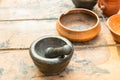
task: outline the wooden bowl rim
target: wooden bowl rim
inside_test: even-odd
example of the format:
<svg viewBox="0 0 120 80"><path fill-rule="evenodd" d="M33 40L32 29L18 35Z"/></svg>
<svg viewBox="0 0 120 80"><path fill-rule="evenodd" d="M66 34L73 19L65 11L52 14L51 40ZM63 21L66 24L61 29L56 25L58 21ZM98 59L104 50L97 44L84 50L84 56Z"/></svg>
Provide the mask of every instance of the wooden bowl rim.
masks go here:
<svg viewBox="0 0 120 80"><path fill-rule="evenodd" d="M95 28L99 25L100 21L98 15L94 12L90 10L82 8L74 8L76 9L72 9L67 11L60 15L60 17L58 19L58 24L65 29L73 32L85 32L91 30ZM61 21L62 16L66 15L70 12L72 11L85 11L86 14L89 14L90 13L94 15L97 20L96 19L96 24L93 26L87 29L83 30L74 30L64 26L61 22L60 19Z"/></svg>

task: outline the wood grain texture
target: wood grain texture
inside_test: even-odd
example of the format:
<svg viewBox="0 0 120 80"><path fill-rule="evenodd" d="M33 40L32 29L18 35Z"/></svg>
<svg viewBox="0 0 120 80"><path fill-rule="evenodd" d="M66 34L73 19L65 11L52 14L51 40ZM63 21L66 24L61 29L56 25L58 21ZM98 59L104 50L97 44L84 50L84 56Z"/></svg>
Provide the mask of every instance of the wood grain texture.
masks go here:
<svg viewBox="0 0 120 80"><path fill-rule="evenodd" d="M52 18L56 17L56 18L63 12L70 9L74 8L74 6L71 1L72 0L49 0L51 1L47 0L23 0L19 1L21 0L11 0L13 1L5 0L1 0L0 5L0 15L1 15L0 19L4 20L9 19L9 20L14 19L23 19L27 18L25 19L38 18Z"/></svg>

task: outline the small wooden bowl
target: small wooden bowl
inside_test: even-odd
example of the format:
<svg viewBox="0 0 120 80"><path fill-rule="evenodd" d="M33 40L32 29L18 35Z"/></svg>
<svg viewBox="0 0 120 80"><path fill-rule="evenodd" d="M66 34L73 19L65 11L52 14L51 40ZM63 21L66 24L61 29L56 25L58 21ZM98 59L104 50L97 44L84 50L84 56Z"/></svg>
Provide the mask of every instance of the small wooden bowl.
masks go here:
<svg viewBox="0 0 120 80"><path fill-rule="evenodd" d="M97 36L97 35L100 31L100 27L101 29L100 25L99 16L98 18L97 14L90 10L81 8L77 9L78 8L70 10L65 13L61 14L61 15L58 19L58 20L56 24L56 28L58 32L60 35L65 37L72 41L79 42L89 41L90 40Z"/></svg>
<svg viewBox="0 0 120 80"><path fill-rule="evenodd" d="M107 23L107 25L110 31L111 32L113 37L115 41L120 42L120 14L116 14L108 18Z"/></svg>

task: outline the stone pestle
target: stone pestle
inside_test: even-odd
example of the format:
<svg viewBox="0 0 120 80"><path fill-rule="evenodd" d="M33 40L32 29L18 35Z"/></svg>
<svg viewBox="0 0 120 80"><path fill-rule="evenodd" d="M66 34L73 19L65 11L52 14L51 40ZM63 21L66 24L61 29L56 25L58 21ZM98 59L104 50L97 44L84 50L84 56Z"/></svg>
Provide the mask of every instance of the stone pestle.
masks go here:
<svg viewBox="0 0 120 80"><path fill-rule="evenodd" d="M71 53L72 49L69 45L65 45L62 47L55 48L51 47L48 47L45 51L45 57L48 58L54 58L62 56L67 55Z"/></svg>

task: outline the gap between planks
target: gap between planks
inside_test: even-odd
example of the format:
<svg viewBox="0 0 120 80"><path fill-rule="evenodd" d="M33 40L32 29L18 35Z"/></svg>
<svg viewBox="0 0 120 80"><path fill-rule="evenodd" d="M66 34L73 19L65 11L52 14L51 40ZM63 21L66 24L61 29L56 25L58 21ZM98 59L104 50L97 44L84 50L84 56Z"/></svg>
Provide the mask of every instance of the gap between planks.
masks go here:
<svg viewBox="0 0 120 80"><path fill-rule="evenodd" d="M8 19L2 20L0 20L0 22L11 22L9 21L13 22L14 20L14 22L19 21L36 21L49 20L57 20L59 18L40 18L42 19L38 18L33 18L29 19L12 19L6 20Z"/></svg>
<svg viewBox="0 0 120 80"><path fill-rule="evenodd" d="M76 51L80 49L89 48L93 48L106 47L120 47L120 44L109 44L105 45L88 45L82 46L84 45L81 46L79 46L77 45L78 46L74 45L73 46ZM7 51L20 50L29 50L31 48L28 47L26 48L0 48L0 51Z"/></svg>

